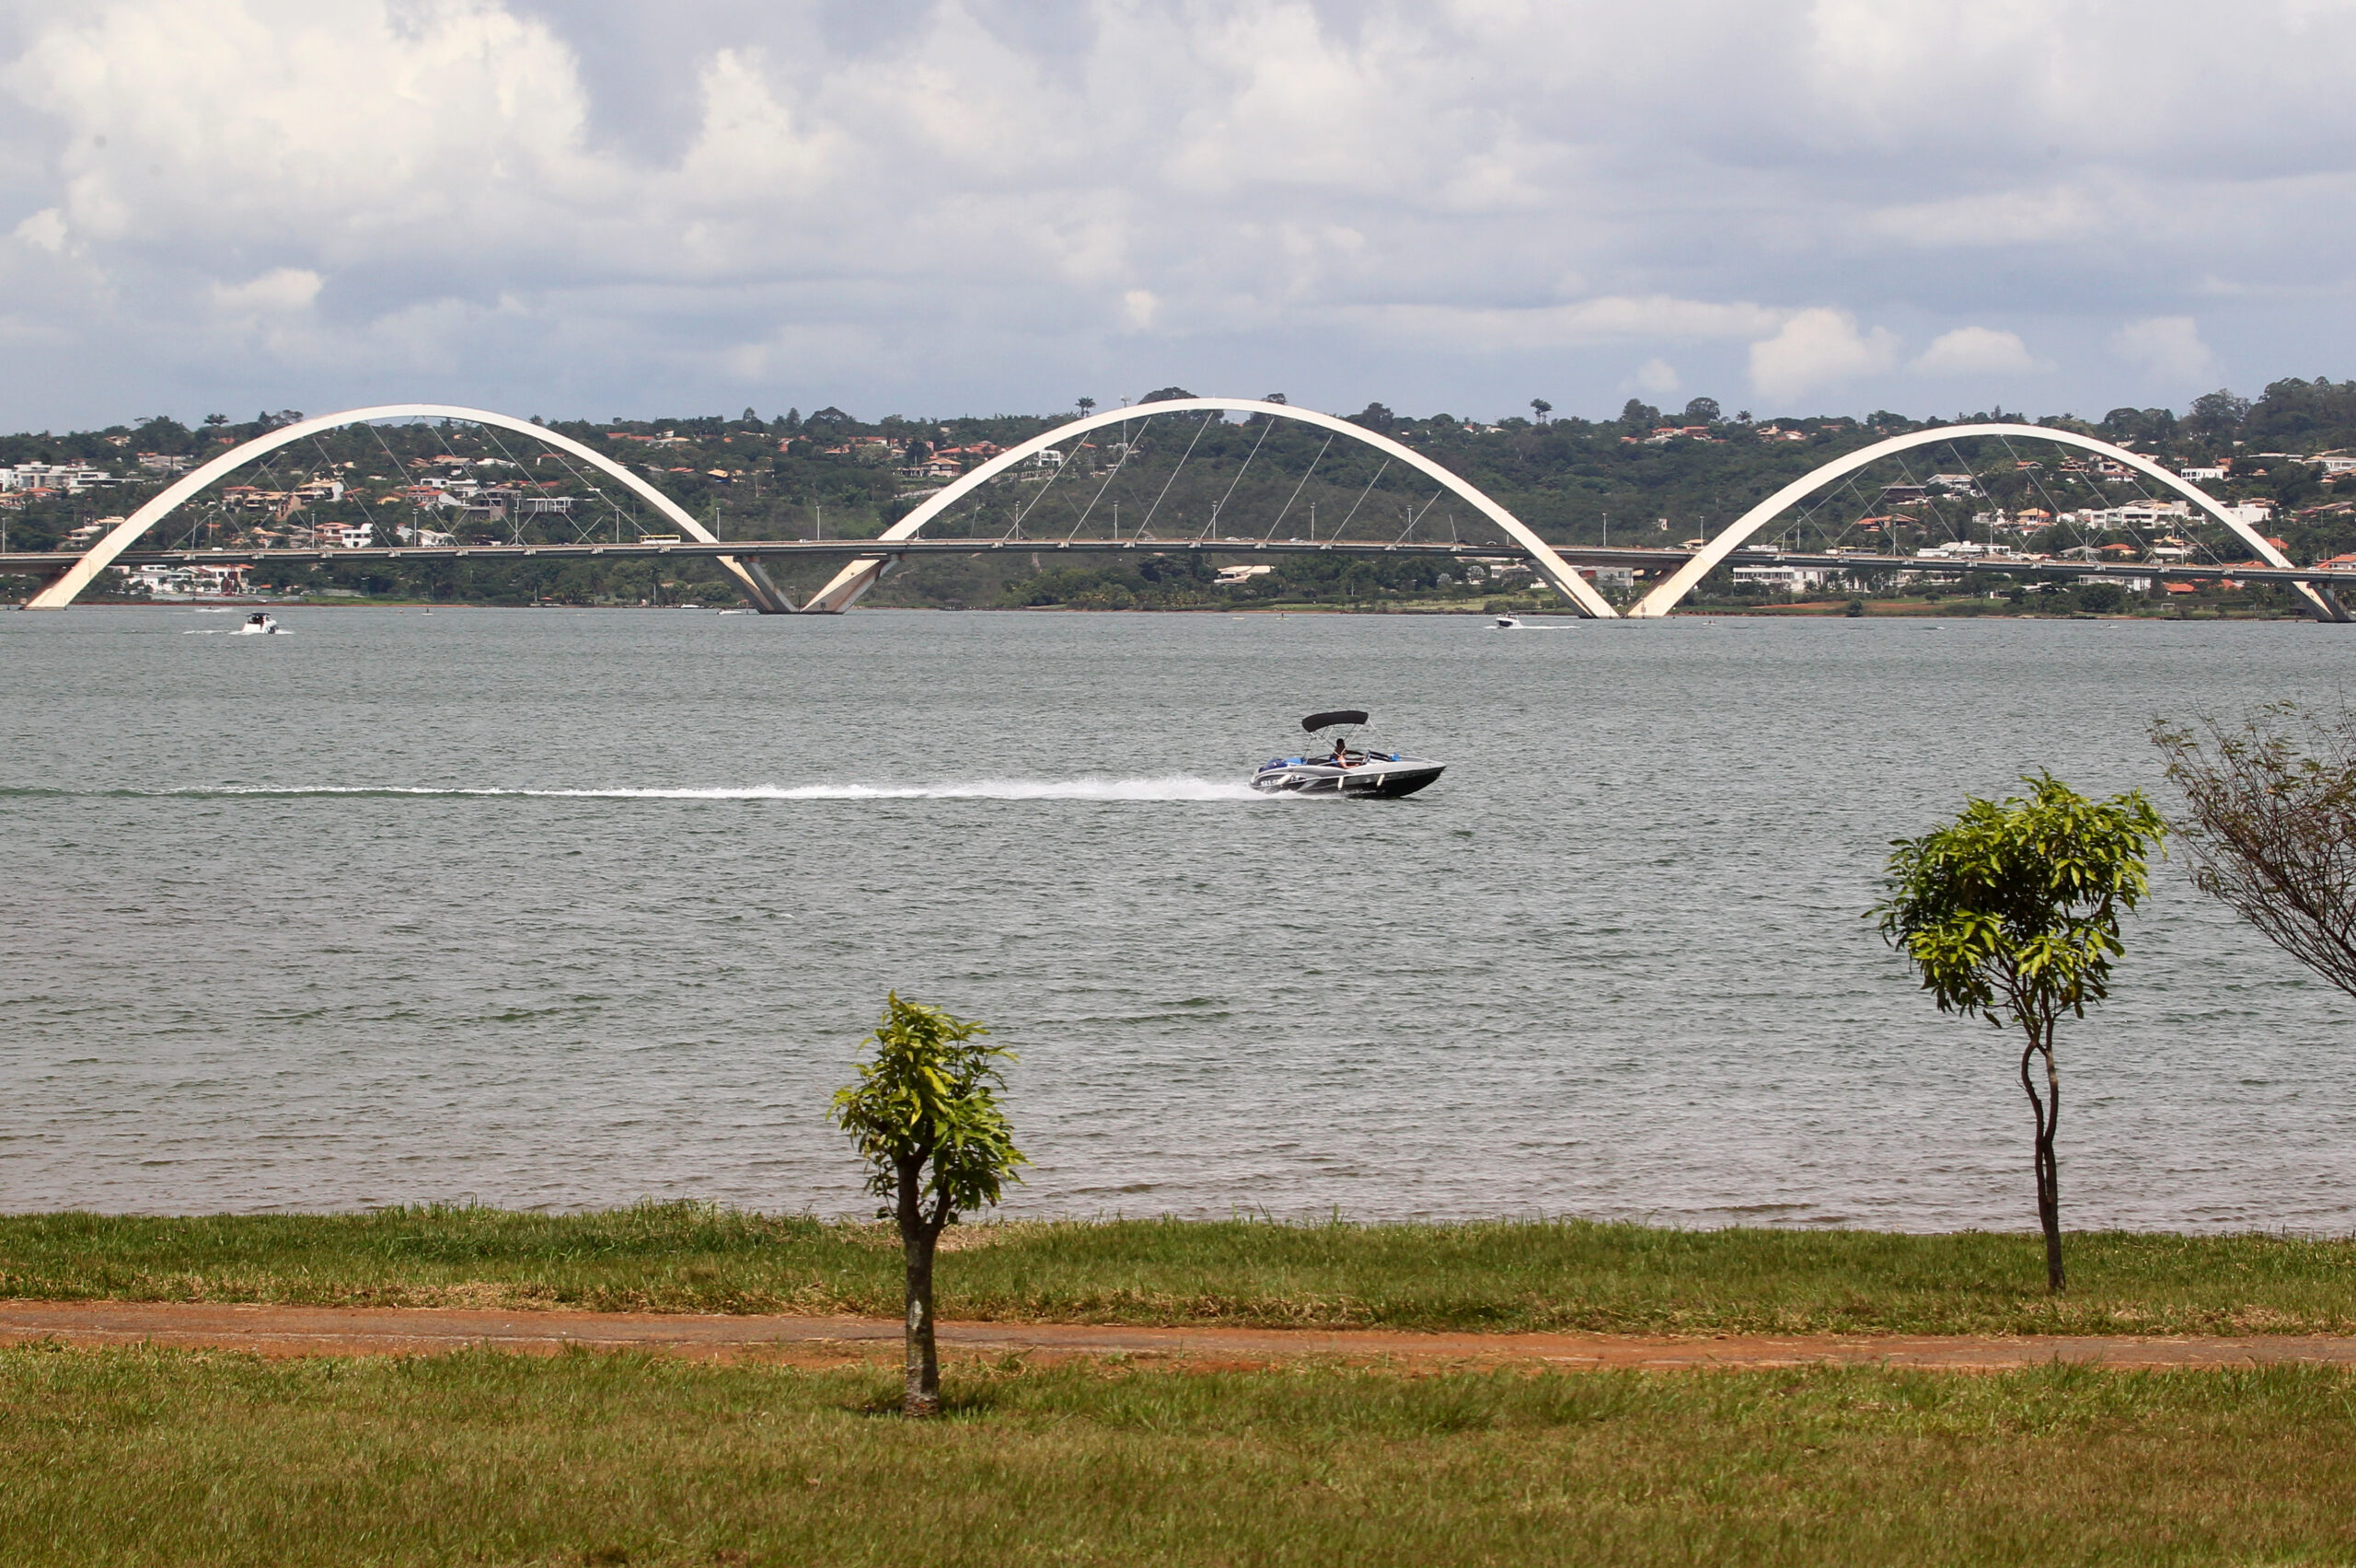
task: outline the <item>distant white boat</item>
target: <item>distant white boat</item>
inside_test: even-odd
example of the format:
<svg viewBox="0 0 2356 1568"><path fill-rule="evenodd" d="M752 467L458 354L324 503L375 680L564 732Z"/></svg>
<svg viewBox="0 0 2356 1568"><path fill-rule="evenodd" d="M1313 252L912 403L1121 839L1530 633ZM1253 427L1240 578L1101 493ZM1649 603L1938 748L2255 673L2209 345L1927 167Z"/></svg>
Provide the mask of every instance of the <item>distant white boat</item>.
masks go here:
<svg viewBox="0 0 2356 1568"><path fill-rule="evenodd" d="M258 635L279 634L283 629L268 612L258 611L250 615L236 630L235 635Z"/></svg>
<svg viewBox="0 0 2356 1568"><path fill-rule="evenodd" d="M1511 614L1500 614L1496 618L1494 629L1519 629L1523 624L1520 619Z"/></svg>
<svg viewBox="0 0 2356 1568"><path fill-rule="evenodd" d="M722 610L717 613L722 616L732 616L751 614L749 610L743 608L731 608Z"/></svg>

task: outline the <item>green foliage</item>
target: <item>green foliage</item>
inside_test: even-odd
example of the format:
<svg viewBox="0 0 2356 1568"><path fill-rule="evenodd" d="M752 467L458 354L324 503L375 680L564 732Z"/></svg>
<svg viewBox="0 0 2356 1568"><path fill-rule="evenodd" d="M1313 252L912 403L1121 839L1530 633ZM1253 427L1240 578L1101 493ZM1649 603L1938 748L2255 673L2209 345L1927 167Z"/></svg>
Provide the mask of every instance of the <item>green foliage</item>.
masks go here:
<svg viewBox="0 0 2356 1568"><path fill-rule="evenodd" d="M2095 803L2045 773L2029 779L2032 795L1996 802L1972 798L1956 822L1916 839L1899 841L1888 864L1889 897L1874 910L1886 939L1904 954L1941 1009L2018 1028L2024 1038L2018 1076L2035 1115L2034 1168L2050 1293L2064 1290L2056 1137L2062 1093L2053 1042L2058 1020L2107 997L2112 963L2121 951L2118 919L2148 891L2145 849L2163 841L2165 825L2139 790ZM2046 1088L2041 1094L2030 1069L2040 1057Z"/></svg>
<svg viewBox="0 0 2356 1568"><path fill-rule="evenodd" d="M942 1408L935 1330L933 1262L940 1231L964 1212L999 1201L1002 1182L1027 1161L1012 1143L1011 1129L995 1097L1003 1081L999 1063L1012 1056L1001 1048L977 1043L985 1027L936 1009L905 1001L893 992L874 1034L867 1040L874 1054L859 1066L860 1080L837 1093L833 1117L851 1136L870 1167L869 1189L885 1201L883 1215L897 1221L905 1264L906 1386L903 1412L912 1417L936 1417Z"/></svg>
<svg viewBox="0 0 2356 1568"><path fill-rule="evenodd" d="M851 1137L872 1170L866 1186L886 1204L882 1215L892 1215L914 1181L921 1183L916 1195L932 1229L984 1205L999 1203L1004 1180L1021 1180L1017 1168L1029 1163L1013 1143L1011 1124L996 1098L1004 1082L999 1063L1014 1060L1012 1052L977 1043L988 1032L979 1021L958 1019L943 1010L904 1000L893 992L874 1033L863 1042L874 1054L858 1066L859 1081L836 1094L832 1117Z"/></svg>
<svg viewBox="0 0 2356 1568"><path fill-rule="evenodd" d="M2118 583L2095 582L2080 585L2074 593L2079 608L2094 614L2108 614L2117 612L2125 603L2125 593Z"/></svg>
<svg viewBox="0 0 2356 1568"><path fill-rule="evenodd" d="M2135 907L2149 887L2144 851L2163 840L2165 824L2140 790L2093 802L2046 773L2024 780L2033 792L1999 802L1972 798L1956 822L1918 838L1898 841L1888 865L1889 896L1873 911L1886 938L1905 955L1942 1009L2035 1031L2108 996L2112 963L2121 951L2118 917Z"/></svg>

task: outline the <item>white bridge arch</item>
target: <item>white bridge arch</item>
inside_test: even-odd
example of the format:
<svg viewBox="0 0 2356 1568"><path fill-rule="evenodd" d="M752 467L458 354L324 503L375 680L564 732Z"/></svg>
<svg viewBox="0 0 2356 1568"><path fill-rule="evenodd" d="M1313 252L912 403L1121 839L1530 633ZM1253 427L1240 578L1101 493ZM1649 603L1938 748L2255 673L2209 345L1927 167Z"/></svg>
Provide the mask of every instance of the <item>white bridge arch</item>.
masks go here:
<svg viewBox="0 0 2356 1568"><path fill-rule="evenodd" d="M217 480L268 453L323 432L354 424L402 419L441 419L491 426L531 437L577 457L624 486L687 536L703 543L719 543L717 536L668 497L621 465L578 442L529 421L481 409L431 404L398 404L361 409L295 421L239 445L192 470L144 504L103 537L56 581L28 601L27 609L65 608L104 570L165 516ZM756 562L722 556L715 558L735 579L745 597L765 613L789 613L792 607Z"/></svg>
<svg viewBox="0 0 2356 1568"><path fill-rule="evenodd" d="M976 489L1044 450L1090 432L1145 417L1186 412L1242 412L1296 421L1353 438L1436 481L1499 526L1527 554L1535 571L1589 617L1616 618L1609 602L1528 526L1467 480L1399 443L1346 420L1287 404L1246 399L1195 398L1153 402L1100 413L1066 422L1011 448L943 488L878 537L879 546L916 536L925 525ZM881 576L892 559L886 550L850 561L802 607L805 613L838 613L849 609Z"/></svg>
<svg viewBox="0 0 2356 1568"><path fill-rule="evenodd" d="M2269 565L2288 570L2293 565L2259 531L2234 516L2201 490L2142 456L2108 443L2065 430L2008 422L1951 426L1911 432L1870 444L1823 465L1774 492L1708 541L1702 550L1645 595L1629 612L1631 617L1653 618L1667 616L1700 581L1782 512L1811 493L1886 456L1915 448L1981 437L2032 439L2104 455L2177 492L2229 528ZM2295 585L2320 618L2344 622L2350 617L2333 596L2302 582Z"/></svg>

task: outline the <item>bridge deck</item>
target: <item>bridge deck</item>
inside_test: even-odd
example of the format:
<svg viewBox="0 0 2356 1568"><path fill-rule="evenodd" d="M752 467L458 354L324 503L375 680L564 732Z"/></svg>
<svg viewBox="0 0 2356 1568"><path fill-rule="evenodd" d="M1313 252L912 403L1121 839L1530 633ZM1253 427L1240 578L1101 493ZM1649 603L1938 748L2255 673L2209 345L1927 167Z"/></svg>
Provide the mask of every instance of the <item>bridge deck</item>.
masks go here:
<svg viewBox="0 0 2356 1568"><path fill-rule="evenodd" d="M1036 552L1086 554L1198 552L1207 555L1295 555L1336 554L1472 560L1522 559L1526 552L1511 543L1426 543L1360 540L931 538L920 537L881 543L872 540L740 540L670 543L593 542L345 548L196 549L127 551L118 558L119 565L353 564L386 561L509 563L529 560L737 558L831 559ZM1996 559L1931 559L1903 556L1809 555L1741 548L1727 558L1729 565L1778 564L1873 575L1900 571L2082 579L2167 579L2276 583L2346 582L2350 572L2316 568ZM1673 571L1697 553L1680 549L1556 546L1556 554L1576 566L1623 568L1649 573ZM49 575L63 571L81 558L75 552L0 553L0 575Z"/></svg>

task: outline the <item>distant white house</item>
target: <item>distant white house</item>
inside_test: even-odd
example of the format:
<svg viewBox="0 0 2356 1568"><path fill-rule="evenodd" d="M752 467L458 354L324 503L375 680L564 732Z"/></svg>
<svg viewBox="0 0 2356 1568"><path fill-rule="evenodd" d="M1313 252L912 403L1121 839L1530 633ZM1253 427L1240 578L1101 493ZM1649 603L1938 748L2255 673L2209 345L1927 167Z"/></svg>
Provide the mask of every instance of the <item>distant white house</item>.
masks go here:
<svg viewBox="0 0 2356 1568"><path fill-rule="evenodd" d="M2078 513L2077 520L2084 527L2101 529L2135 529L2189 521L2191 512L2190 502L2180 501L2143 503L2103 509L2086 509Z"/></svg>
<svg viewBox="0 0 2356 1568"><path fill-rule="evenodd" d="M1261 576L1271 574L1275 570L1274 566L1264 564L1253 565L1243 564L1222 567L1216 571L1215 583L1218 585L1240 585Z"/></svg>
<svg viewBox="0 0 2356 1568"><path fill-rule="evenodd" d="M245 565L201 563L184 566L144 565L132 568L112 568L132 584L144 590L153 597L225 596L244 594L248 588L248 568Z"/></svg>
<svg viewBox="0 0 2356 1568"><path fill-rule="evenodd" d="M1739 565L1731 569L1737 586L1749 583L1777 591L1794 593L1819 588L1841 573L1834 568L1776 564L1773 565Z"/></svg>
<svg viewBox="0 0 2356 1568"><path fill-rule="evenodd" d="M90 488L120 482L115 477L91 465L82 463L51 464L33 462L0 468L0 490L51 490L75 494Z"/></svg>

